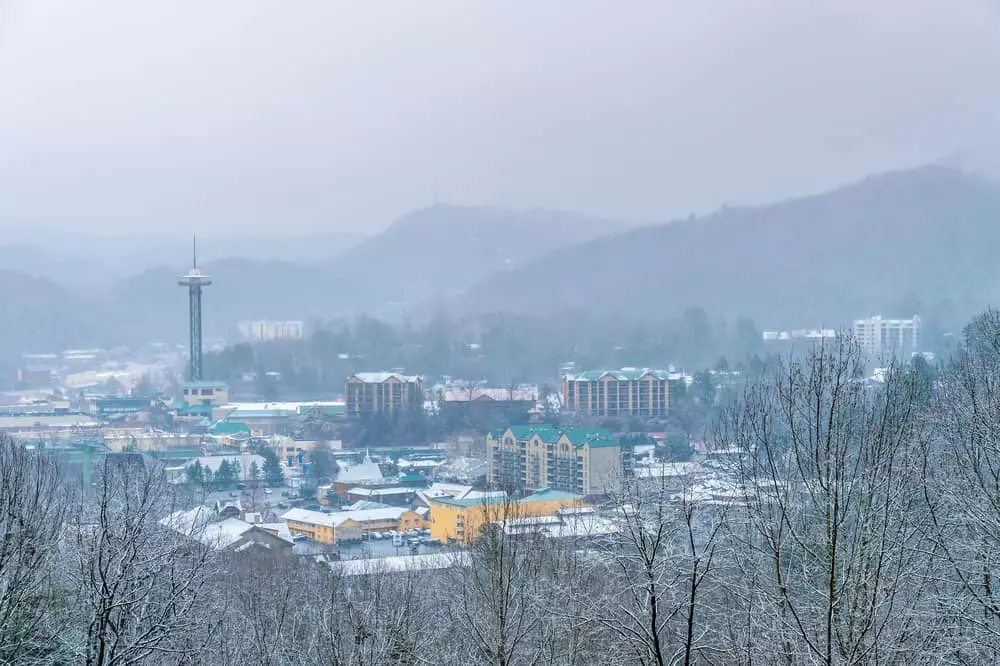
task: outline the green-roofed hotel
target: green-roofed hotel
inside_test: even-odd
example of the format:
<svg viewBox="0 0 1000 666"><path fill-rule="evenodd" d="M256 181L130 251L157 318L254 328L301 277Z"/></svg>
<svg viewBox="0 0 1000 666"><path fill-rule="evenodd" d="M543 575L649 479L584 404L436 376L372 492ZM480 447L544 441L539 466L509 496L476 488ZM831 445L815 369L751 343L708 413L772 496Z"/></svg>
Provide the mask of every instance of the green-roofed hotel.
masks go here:
<svg viewBox="0 0 1000 666"><path fill-rule="evenodd" d="M532 492L544 488L586 496L604 494L607 488L615 482L623 467L620 442L608 430L579 428L559 429L548 424L511 426L504 430L493 431L487 435L488 469L488 482L502 488Z"/></svg>
<svg viewBox="0 0 1000 666"><path fill-rule="evenodd" d="M579 415L607 417L621 416L654 417L666 415L669 404L669 375L666 371L642 368L624 368L620 370L606 370L588 371L573 375L565 375L563 383L563 400L564 408Z"/></svg>

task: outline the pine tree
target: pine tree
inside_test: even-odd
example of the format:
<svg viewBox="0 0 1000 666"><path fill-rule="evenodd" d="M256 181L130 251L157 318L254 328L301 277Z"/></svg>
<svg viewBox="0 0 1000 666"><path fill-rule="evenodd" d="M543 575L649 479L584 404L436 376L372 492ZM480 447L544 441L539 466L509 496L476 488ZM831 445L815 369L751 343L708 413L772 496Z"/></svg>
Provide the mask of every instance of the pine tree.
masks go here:
<svg viewBox="0 0 1000 666"><path fill-rule="evenodd" d="M273 450L268 447L262 447L261 454L264 459L263 473L265 484L272 487L278 487L284 485L284 475L283 470L277 455Z"/></svg>
<svg viewBox="0 0 1000 666"><path fill-rule="evenodd" d="M187 475L187 480L189 484L199 486L204 483L204 469L198 460L194 464L188 466L186 471Z"/></svg>
<svg viewBox="0 0 1000 666"><path fill-rule="evenodd" d="M222 460L214 478L215 487L219 490L225 490L234 486L236 482L236 475L234 471L234 466L229 463L229 460Z"/></svg>

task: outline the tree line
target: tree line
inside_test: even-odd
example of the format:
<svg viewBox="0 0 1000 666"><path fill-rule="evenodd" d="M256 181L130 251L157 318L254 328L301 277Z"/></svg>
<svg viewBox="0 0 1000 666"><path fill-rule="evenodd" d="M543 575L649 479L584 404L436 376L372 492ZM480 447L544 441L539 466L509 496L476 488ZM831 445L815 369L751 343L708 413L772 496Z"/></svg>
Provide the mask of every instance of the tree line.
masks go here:
<svg viewBox="0 0 1000 666"><path fill-rule="evenodd" d="M409 320L394 324L367 316L322 325L305 340L266 343L257 345L238 344L204 356L205 372L208 378L239 384L246 377L254 377L248 388L269 399L282 395L342 393L344 379L355 372L399 368L436 379L446 376L487 381L495 386L504 387L525 383L558 385L561 365L574 361L579 368L618 368L624 366L662 367L670 364L697 369L710 367L722 357L741 362L763 352L761 336L751 320L742 318L734 322L710 318L702 309L691 308L678 317L653 316L645 320L603 316L564 310L546 317L504 313L462 317L439 312L421 322ZM268 380L267 372L280 372L280 381Z"/></svg>
<svg viewBox="0 0 1000 666"><path fill-rule="evenodd" d="M163 525L163 518L195 503L140 456L108 457L90 489L63 478L54 459L4 439L0 455L0 663L347 664L790 664L996 663L1000 656L1000 312L986 312L971 324L954 356L935 367L906 360L891 364L882 382L868 381L867 360L851 339L828 341L768 369L720 408L709 433L719 469L709 482L667 478L608 478L606 498L596 513L563 518L563 527L528 520L514 501L485 505L487 519L472 546L436 569L394 569L375 563L361 574L339 562L210 548L196 536L200 524Z"/></svg>

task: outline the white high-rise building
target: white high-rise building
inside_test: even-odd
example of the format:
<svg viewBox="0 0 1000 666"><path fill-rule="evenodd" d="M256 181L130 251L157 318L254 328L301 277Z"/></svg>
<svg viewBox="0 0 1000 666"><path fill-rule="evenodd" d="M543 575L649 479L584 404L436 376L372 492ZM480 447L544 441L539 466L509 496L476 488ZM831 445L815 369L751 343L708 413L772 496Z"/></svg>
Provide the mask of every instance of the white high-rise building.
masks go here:
<svg viewBox="0 0 1000 666"><path fill-rule="evenodd" d="M239 323L239 330L244 337L255 342L282 340L296 340L304 338L304 323L300 321L282 321L259 320L255 321L244 321Z"/></svg>
<svg viewBox="0 0 1000 666"><path fill-rule="evenodd" d="M920 319L917 315L909 319L886 319L878 315L869 318L855 320L853 328L854 337L868 354L875 356L893 356L908 357L914 353L920 351Z"/></svg>

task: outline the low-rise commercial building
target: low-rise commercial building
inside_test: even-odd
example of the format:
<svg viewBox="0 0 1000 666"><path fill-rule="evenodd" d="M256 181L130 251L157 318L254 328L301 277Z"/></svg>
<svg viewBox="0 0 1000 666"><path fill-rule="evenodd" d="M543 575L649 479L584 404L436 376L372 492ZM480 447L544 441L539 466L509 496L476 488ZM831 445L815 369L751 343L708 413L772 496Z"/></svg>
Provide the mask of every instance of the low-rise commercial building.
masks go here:
<svg viewBox="0 0 1000 666"><path fill-rule="evenodd" d="M562 510L584 507L584 498L576 494L545 488L519 500L493 495L482 497L457 499L450 497L430 498L430 522L431 538L443 541L452 541L462 545L470 544L480 533L482 527L489 523L512 521L535 517L555 515Z"/></svg>
<svg viewBox="0 0 1000 666"><path fill-rule="evenodd" d="M488 482L504 488L531 490L550 488L583 495L600 495L621 475L624 459L620 441L605 429L558 429L550 425L520 425L489 433L487 437L488 467Z"/></svg>
<svg viewBox="0 0 1000 666"><path fill-rule="evenodd" d="M400 531L424 527L424 518L414 511L403 507L384 508L326 513L296 508L290 510L281 516L292 534L305 536L318 543L327 544L360 541L366 532L387 532L394 529Z"/></svg>

